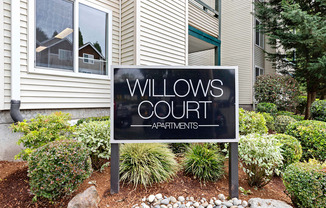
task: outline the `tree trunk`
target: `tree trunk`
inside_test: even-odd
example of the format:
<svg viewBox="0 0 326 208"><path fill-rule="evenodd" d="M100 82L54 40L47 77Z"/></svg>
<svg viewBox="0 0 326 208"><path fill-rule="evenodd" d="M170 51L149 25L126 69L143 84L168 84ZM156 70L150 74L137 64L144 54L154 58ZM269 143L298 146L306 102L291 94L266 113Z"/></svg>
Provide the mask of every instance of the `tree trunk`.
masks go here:
<svg viewBox="0 0 326 208"><path fill-rule="evenodd" d="M315 101L317 92L315 91L308 91L307 94L307 104L305 114L305 120L306 120L310 119L310 112L311 104Z"/></svg>

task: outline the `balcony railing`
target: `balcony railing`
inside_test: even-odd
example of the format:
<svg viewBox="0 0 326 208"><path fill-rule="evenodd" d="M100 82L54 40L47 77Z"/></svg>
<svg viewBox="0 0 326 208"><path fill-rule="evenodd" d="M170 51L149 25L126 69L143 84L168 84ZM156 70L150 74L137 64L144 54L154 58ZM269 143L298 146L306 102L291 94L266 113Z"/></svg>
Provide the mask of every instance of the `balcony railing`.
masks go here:
<svg viewBox="0 0 326 208"><path fill-rule="evenodd" d="M218 6L216 5L215 6L215 8L213 8L204 2L200 0L189 0L189 3L204 11L210 15L214 17L218 18L219 14L220 13L216 10L218 10ZM215 4L218 3L216 2L215 2Z"/></svg>

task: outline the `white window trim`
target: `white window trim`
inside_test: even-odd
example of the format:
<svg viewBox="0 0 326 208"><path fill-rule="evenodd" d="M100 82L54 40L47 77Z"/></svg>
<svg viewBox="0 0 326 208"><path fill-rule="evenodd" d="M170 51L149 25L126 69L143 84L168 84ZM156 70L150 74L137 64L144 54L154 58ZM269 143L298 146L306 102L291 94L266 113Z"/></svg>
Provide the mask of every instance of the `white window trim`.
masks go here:
<svg viewBox="0 0 326 208"><path fill-rule="evenodd" d="M29 46L28 53L28 72L30 73L51 75L69 77L76 77L94 79L106 79L106 80L111 78L112 54L112 10L107 9L102 7L98 5L85 0L74 0L74 18L73 16L74 24L74 31L78 31L79 21L79 15L78 4L81 3L104 12L108 14L107 31L108 36L107 37L106 47L107 49L107 75L89 74L82 73L78 72L78 44L74 44L73 58L74 66L72 71L63 70L54 68L44 68L35 66L35 0L29 0L28 3L28 16L29 14L28 23L28 48ZM74 41L78 40L78 32L74 32Z"/></svg>
<svg viewBox="0 0 326 208"><path fill-rule="evenodd" d="M260 69L258 70L263 70L263 74L262 75L265 75L265 69L259 66L255 65L254 70L254 79L255 81L257 76L256 75L256 68ZM262 74L258 75L260 76Z"/></svg>
<svg viewBox="0 0 326 208"><path fill-rule="evenodd" d="M261 21L259 19L255 18L255 45L260 48L263 49L264 49L265 42L264 38L265 39L264 33L263 35L260 31L259 34L259 43L261 42L260 39L262 39L262 46L261 46L257 44L256 45L257 37L257 28L256 28L257 26L256 21L260 22L258 23L261 24Z"/></svg>

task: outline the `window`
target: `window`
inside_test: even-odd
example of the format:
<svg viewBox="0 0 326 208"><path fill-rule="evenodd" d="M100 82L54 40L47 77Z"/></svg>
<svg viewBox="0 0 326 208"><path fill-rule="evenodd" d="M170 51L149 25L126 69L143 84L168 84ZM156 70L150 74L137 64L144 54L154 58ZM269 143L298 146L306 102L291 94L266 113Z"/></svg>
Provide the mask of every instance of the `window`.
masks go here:
<svg viewBox="0 0 326 208"><path fill-rule="evenodd" d="M256 41L255 39L255 44L263 48L264 48L264 36L260 31L258 28L259 25L261 24L259 20L256 19L255 28L256 26L256 34L255 32L256 36L255 34Z"/></svg>
<svg viewBox="0 0 326 208"><path fill-rule="evenodd" d="M264 69L263 68L255 67L255 77L262 75L264 75Z"/></svg>
<svg viewBox="0 0 326 208"><path fill-rule="evenodd" d="M83 62L85 63L94 64L94 55L84 53L83 56Z"/></svg>
<svg viewBox="0 0 326 208"><path fill-rule="evenodd" d="M35 21L34 32L35 33L34 58L35 68L56 69L78 73L82 73L108 75L108 70L110 61L111 48L109 47L111 43L111 27L112 15L110 11L97 6L92 6L87 1L81 0L35 0Z"/></svg>

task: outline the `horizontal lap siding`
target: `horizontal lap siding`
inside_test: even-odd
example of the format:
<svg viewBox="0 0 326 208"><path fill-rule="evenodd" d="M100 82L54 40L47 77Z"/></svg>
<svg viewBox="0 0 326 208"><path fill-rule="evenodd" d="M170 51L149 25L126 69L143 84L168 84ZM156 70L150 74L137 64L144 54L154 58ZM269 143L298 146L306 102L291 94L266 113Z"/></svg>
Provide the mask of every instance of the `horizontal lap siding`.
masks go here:
<svg viewBox="0 0 326 208"><path fill-rule="evenodd" d="M253 70L253 31L252 16L250 12L252 12L252 1L248 0L238 1L232 1L224 0L221 4L222 7L221 12L222 12L221 17L221 64L225 66L239 66L239 104L252 104Z"/></svg>
<svg viewBox="0 0 326 208"><path fill-rule="evenodd" d="M265 66L265 59L264 61L265 57L264 59L265 55L263 49L259 47L256 44L255 47L255 56L254 58L255 62L255 66L257 66L261 68L264 68Z"/></svg>
<svg viewBox="0 0 326 208"><path fill-rule="evenodd" d="M11 70L11 1L9 0L3 0L2 3L2 10L0 13L2 16L3 23L2 21L1 23L3 27L3 42L1 46L3 51L3 56L2 54L3 61L4 77L3 96L3 107L4 109L8 109L10 108L11 92L11 82L10 78ZM2 70L2 67L0 67L0 70Z"/></svg>
<svg viewBox="0 0 326 208"><path fill-rule="evenodd" d="M186 10L187 1L175 1L153 0L141 0L139 7L139 41L138 45L139 57L139 65L186 65L186 60L187 40L186 35L187 27L186 16L187 8Z"/></svg>
<svg viewBox="0 0 326 208"><path fill-rule="evenodd" d="M215 49L209 49L211 50L207 50L193 53L188 54L188 64L191 66L214 66L215 64Z"/></svg>
<svg viewBox="0 0 326 208"><path fill-rule="evenodd" d="M21 0L20 21L21 53L20 51L21 73L21 108L24 109L69 108L95 108L110 107L110 81L106 79L72 77L34 73L28 73L28 67L34 67L32 66L28 66L28 58L27 54L28 48L28 42L27 38L28 34L27 26L29 21L28 16L28 9L27 0ZM119 65L119 33L120 27L119 22L120 4L118 0L98 0L96 1L90 1L106 9L112 10L113 21L112 22L113 27L112 30L112 65ZM5 92L6 98L6 108L9 108L10 96L10 89ZM5 79L7 83L5 84L6 88L10 87L10 73L6 73ZM10 62L5 69L10 70Z"/></svg>
<svg viewBox="0 0 326 208"><path fill-rule="evenodd" d="M134 61L135 57L135 4L134 0L124 0L122 1L121 10L121 64L124 65L132 65L136 63Z"/></svg>
<svg viewBox="0 0 326 208"><path fill-rule="evenodd" d="M190 25L212 36L217 37L218 37L219 27L219 22L218 18L216 18L202 10L190 3L189 4L189 25ZM222 18L223 20L223 15Z"/></svg>

